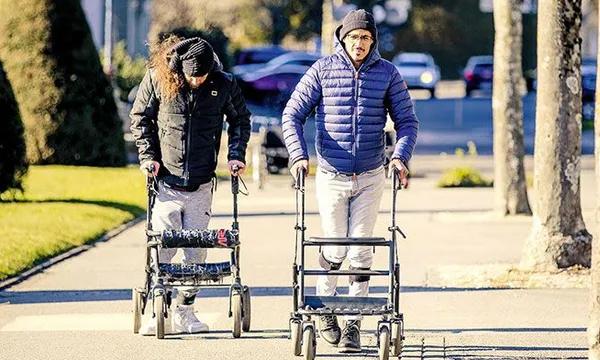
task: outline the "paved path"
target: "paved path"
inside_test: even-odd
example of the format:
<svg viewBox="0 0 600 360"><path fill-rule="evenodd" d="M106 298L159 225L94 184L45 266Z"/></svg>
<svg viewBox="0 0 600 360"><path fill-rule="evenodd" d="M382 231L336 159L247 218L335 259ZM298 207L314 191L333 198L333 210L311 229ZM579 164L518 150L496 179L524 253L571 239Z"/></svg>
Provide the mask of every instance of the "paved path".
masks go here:
<svg viewBox="0 0 600 360"><path fill-rule="evenodd" d="M172 336L163 341L131 334L130 288L138 285L143 267L143 223L138 224L115 238L75 257L62 262L0 293L0 359L210 359L293 359L287 327L291 305L290 271L293 255L294 198L288 177L281 176L270 180L264 192L252 189L251 197L240 199L243 281L253 289L252 331L235 340L230 336L231 322L227 315L227 292L218 290L205 290L196 305L197 314L212 328L211 333L191 336ZM423 172L426 177L414 179L409 190L401 193L398 220L409 238L400 242L400 259L402 266L402 302L406 319L406 344L402 359L586 359L586 336L588 291L583 289L520 289L516 290L441 288L428 286L428 273L439 266L518 262L522 246L530 228L530 218L503 220L491 217L492 189L443 190L434 187L438 174ZM357 359L377 357L374 333L375 319L371 318L365 324L362 338L364 354L343 356L320 340L317 348L318 358L344 358ZM222 182L216 196L212 227L228 226L231 200L226 184ZM592 217L594 193L593 172L585 169L582 179L584 211L588 226L593 225ZM309 234L320 234L312 180L307 183L309 191L307 224ZM385 201L376 226L376 235L386 236L389 204ZM384 282L372 282L371 293L386 292ZM376 264L385 266L386 255L384 250L376 252ZM225 252L211 251L208 261L224 259ZM342 291L347 282L341 279Z"/></svg>

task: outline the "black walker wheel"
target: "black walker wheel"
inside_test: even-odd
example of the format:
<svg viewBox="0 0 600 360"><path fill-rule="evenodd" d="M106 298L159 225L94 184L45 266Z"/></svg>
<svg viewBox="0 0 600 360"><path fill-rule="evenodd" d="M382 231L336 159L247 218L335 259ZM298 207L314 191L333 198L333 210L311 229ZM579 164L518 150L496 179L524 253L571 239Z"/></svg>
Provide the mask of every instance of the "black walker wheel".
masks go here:
<svg viewBox="0 0 600 360"><path fill-rule="evenodd" d="M251 325L251 297L250 290L246 285L243 288L242 307L243 305L242 322L242 330L249 333Z"/></svg>

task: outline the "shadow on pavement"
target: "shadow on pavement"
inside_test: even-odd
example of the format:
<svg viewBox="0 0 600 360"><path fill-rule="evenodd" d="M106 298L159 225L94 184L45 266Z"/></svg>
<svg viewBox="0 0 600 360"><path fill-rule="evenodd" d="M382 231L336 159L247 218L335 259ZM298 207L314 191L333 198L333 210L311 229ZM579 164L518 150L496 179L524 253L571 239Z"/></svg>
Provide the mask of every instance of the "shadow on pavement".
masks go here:
<svg viewBox="0 0 600 360"><path fill-rule="evenodd" d="M4 303L15 304L29 304L50 303L73 302L104 301L123 301L131 299L131 289L101 289L97 290L47 290L25 291L0 291L0 304ZM401 293L436 292L461 292L500 291L509 289L475 288L453 288L431 287L407 286L401 288ZM292 297L292 287L251 287L251 295L254 297L274 297L281 296ZM229 296L229 288L224 287L222 288L211 288L201 289L199 293L199 297L204 298L224 298ZM387 294L388 288L385 286L370 287L370 294ZM337 289L342 296L348 293L348 287L341 287ZM306 287L307 295L315 295L315 287Z"/></svg>
<svg viewBox="0 0 600 360"><path fill-rule="evenodd" d="M582 333L586 332L586 328L579 328L575 327L571 328L534 327L532 328L462 328L442 329L438 328L434 329L406 329L406 331L413 333L453 333L476 332L505 332L509 333L516 332L528 333L529 332L533 333L546 332L561 332L559 333L567 332L571 333L582 332ZM450 346L446 347L450 349Z"/></svg>
<svg viewBox="0 0 600 360"><path fill-rule="evenodd" d="M204 334L184 335L172 335L166 337L166 339L173 340L190 340L199 338L203 340L231 340L235 341L244 340L253 340L276 339L289 339L289 329L269 329L267 330L253 330L242 334L241 338L237 339L232 337L230 330L212 330L208 333Z"/></svg>
<svg viewBox="0 0 600 360"><path fill-rule="evenodd" d="M101 200L86 200L75 198L67 198L65 199L53 199L31 200L26 200L18 199L14 200L14 203L35 203L39 204L48 203L69 203L82 204L97 205L105 207L109 207L128 212L136 216L138 216L144 213L145 209L141 207L134 205L130 204L111 201Z"/></svg>
<svg viewBox="0 0 600 360"><path fill-rule="evenodd" d="M395 213L426 214L431 214L452 212L453 213L473 213L488 212L492 211L492 208L457 209L445 209L441 210L439 208L435 209L429 209L407 210L397 209ZM279 216L295 216L297 213L290 211L282 211L276 212L262 211L260 212L244 212L239 214L240 218L246 217ZM231 213L217 213L210 216L213 218L227 218L231 217ZM311 216L320 214L316 211L306 211L304 215ZM389 214L390 210L380 210L378 214Z"/></svg>

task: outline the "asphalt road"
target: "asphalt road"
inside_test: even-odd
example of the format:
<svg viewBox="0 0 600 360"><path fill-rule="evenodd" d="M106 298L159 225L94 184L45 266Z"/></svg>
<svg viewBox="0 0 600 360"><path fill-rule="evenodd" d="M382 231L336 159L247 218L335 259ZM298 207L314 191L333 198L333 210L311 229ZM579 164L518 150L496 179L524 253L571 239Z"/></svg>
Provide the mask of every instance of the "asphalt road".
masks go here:
<svg viewBox="0 0 600 360"><path fill-rule="evenodd" d="M464 98L464 87L460 81L448 81L438 84L438 98L431 99L421 91L411 91L415 106L415 110L420 122L419 134L415 154L438 154L443 152L453 154L457 148L467 149L467 142L474 142L479 154L492 154L493 144L492 102L490 93L474 93L475 97ZM525 154L533 154L535 130L535 111L536 95L534 91L523 97L524 130ZM256 132L260 124L270 124L277 127L280 123L281 109L269 108L251 103L250 107L253 114L254 124L253 128ZM593 154L594 148L594 137L593 130L583 131L582 140L582 154ZM309 149L314 155L314 122L309 119L305 126L305 138L309 145Z"/></svg>

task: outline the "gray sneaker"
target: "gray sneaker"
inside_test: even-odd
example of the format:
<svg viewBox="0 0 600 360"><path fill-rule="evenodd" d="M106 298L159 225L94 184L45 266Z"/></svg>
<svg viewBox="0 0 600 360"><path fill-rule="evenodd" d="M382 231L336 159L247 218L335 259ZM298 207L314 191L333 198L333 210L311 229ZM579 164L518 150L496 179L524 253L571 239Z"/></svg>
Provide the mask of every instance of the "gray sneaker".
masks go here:
<svg viewBox="0 0 600 360"><path fill-rule="evenodd" d="M340 350L340 352L347 353L355 353L361 351L360 336L360 320L348 320L342 332L341 340L339 342L338 347Z"/></svg>
<svg viewBox="0 0 600 360"><path fill-rule="evenodd" d="M319 316L319 332L321 337L326 341L331 344L336 345L339 343L341 335L341 330L338 323L336 316L330 315Z"/></svg>

